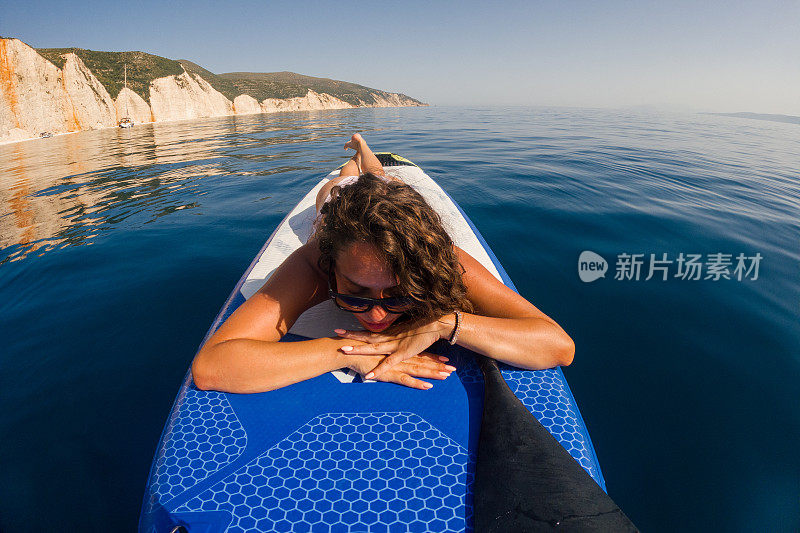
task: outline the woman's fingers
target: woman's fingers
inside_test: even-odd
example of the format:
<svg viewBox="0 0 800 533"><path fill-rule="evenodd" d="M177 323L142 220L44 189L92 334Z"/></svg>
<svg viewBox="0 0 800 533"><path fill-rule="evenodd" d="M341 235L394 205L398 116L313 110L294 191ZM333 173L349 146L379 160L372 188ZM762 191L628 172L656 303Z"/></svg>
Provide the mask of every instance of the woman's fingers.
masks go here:
<svg viewBox="0 0 800 533"><path fill-rule="evenodd" d="M397 341L392 341L383 343L356 345L358 346L345 346L341 347L342 351L348 354L355 355L365 355L388 354L397 349Z"/></svg>
<svg viewBox="0 0 800 533"><path fill-rule="evenodd" d="M365 379L373 379L377 381L397 383L409 387L424 390L432 388L432 384L417 378L445 380L456 367L444 364L437 356L423 351L421 354L410 356L399 354L384 357L372 372L362 375ZM380 345L365 345L366 348L373 349ZM399 362L393 363L391 357L399 358ZM384 367L379 375L374 375L380 368Z"/></svg>
<svg viewBox="0 0 800 533"><path fill-rule="evenodd" d="M415 378L402 372L394 370L390 370L385 372L383 376L380 380L381 381L397 383L409 387L424 390L432 388L432 384Z"/></svg>
<svg viewBox="0 0 800 533"><path fill-rule="evenodd" d="M367 379L375 379L387 370L408 358L412 357L417 354L409 354L401 352L395 352L385 358L367 375Z"/></svg>
<svg viewBox="0 0 800 533"><path fill-rule="evenodd" d="M415 357L406 360L398 364L397 368L413 376L434 379L443 380L449 377L450 373L456 370L455 367L426 359L419 359Z"/></svg>
<svg viewBox="0 0 800 533"><path fill-rule="evenodd" d="M341 329L335 329L334 332L341 337L369 343L374 343L383 342L393 339L390 337L365 331L353 331Z"/></svg>
<svg viewBox="0 0 800 533"><path fill-rule="evenodd" d="M441 356L427 352L422 352L415 357L423 358L427 360L431 360L437 362L449 362L449 357Z"/></svg>
<svg viewBox="0 0 800 533"><path fill-rule="evenodd" d="M429 377L435 379L444 379L449 376L451 372L456 371L455 367L444 363L439 356L425 352L406 359L397 365L406 372L419 377Z"/></svg>

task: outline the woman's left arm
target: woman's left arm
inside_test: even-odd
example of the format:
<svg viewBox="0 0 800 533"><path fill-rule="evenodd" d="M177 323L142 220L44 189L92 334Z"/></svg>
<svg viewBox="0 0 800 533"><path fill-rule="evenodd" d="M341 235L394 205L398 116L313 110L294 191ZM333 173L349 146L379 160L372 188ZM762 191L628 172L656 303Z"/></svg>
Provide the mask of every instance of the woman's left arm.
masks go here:
<svg viewBox="0 0 800 533"><path fill-rule="evenodd" d="M476 260L460 248L456 248L459 259L465 270L463 277L467 290L467 296L475 308L473 313L462 313L457 340L457 344L476 352L517 367L529 369L542 369L569 365L573 360L575 348L574 343L568 334L553 320L520 295L504 285ZM428 324L421 325L413 330L397 336L388 336L366 332L336 331L344 337L364 341L371 344L355 347L345 347L344 351L355 354L367 354L380 353L389 355L373 372L376 376L388 368L424 350L438 339L450 339L455 327L455 312Z"/></svg>
<svg viewBox="0 0 800 533"><path fill-rule="evenodd" d="M511 365L528 369L542 369L569 365L573 360L575 349L574 343L568 334L552 319L520 295L500 282L482 265L465 251L457 248L459 259L465 270L463 278L467 288L467 296L475 308L475 313L462 313L457 342L461 346ZM455 327L455 313L442 317L439 321L441 338L449 339Z"/></svg>

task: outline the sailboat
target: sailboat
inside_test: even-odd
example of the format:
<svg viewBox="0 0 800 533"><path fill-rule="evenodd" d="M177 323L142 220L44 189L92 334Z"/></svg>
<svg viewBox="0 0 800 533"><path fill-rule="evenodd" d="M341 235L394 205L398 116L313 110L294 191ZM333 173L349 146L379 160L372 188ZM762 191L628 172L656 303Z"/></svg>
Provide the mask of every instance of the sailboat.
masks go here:
<svg viewBox="0 0 800 533"><path fill-rule="evenodd" d="M121 128L131 128L134 124L133 120L129 117L128 108L128 100L126 97L125 104L125 116L119 121L118 126ZM124 68L124 84L126 90L127 88L127 66L125 63Z"/></svg>

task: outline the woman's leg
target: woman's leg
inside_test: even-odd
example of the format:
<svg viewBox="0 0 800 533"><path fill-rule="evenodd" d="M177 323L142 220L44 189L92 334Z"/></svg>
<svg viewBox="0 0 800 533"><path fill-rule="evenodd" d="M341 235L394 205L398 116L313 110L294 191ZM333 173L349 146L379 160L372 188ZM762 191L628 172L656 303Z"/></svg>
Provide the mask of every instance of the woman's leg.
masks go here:
<svg viewBox="0 0 800 533"><path fill-rule="evenodd" d="M353 156L340 170L339 176L328 181L318 192L316 199L316 210L319 212L325 199L329 196L330 190L340 182L344 177L353 176L359 176L361 173L361 153L357 151Z"/></svg>
<svg viewBox="0 0 800 533"><path fill-rule="evenodd" d="M352 157L340 170L339 177L352 176L360 176L361 174L362 157L360 152L356 152Z"/></svg>
<svg viewBox="0 0 800 533"><path fill-rule="evenodd" d="M357 133L352 136L350 141L345 144L345 149L354 149L361 157L361 168L362 172L369 172L378 176L386 176L382 165L360 134Z"/></svg>
<svg viewBox="0 0 800 533"><path fill-rule="evenodd" d="M328 196L330 190L340 182L342 178L349 176L359 176L363 173L369 172L378 176L386 176L382 165L360 134L356 133L351 138L344 146L345 149L352 149L356 151L352 158L341 169L338 177L332 179L323 186L317 194L316 203L317 213L320 210L324 201ZM389 176L392 180L403 181L396 177Z"/></svg>
<svg viewBox="0 0 800 533"><path fill-rule="evenodd" d="M382 165L378 159L374 154L360 134L354 134L349 142L345 144L345 148L357 149L357 153L361 155L361 166L362 172L370 172L378 176L382 176L387 177L394 181L402 181L401 179L393 176L387 176Z"/></svg>

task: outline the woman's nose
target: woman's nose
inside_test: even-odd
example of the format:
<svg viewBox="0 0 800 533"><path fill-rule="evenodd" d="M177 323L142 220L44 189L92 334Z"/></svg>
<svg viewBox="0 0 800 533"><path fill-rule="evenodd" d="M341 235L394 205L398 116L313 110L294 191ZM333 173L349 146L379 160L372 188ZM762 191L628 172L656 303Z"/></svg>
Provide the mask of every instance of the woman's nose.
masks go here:
<svg viewBox="0 0 800 533"><path fill-rule="evenodd" d="M382 322L386 317L388 313L381 306L375 305L370 311L366 313L365 319L370 322L377 323Z"/></svg>

